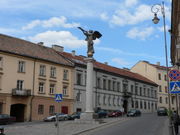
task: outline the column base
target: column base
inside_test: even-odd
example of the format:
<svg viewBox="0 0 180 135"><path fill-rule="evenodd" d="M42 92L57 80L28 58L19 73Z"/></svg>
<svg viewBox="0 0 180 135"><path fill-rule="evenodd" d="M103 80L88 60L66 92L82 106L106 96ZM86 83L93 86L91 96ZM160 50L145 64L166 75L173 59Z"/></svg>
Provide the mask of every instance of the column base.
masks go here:
<svg viewBox="0 0 180 135"><path fill-rule="evenodd" d="M82 113L80 117L80 119L75 119L75 122L79 123L90 124L99 124L99 121L98 121L93 118L93 114L95 113L91 112L84 112L86 113Z"/></svg>

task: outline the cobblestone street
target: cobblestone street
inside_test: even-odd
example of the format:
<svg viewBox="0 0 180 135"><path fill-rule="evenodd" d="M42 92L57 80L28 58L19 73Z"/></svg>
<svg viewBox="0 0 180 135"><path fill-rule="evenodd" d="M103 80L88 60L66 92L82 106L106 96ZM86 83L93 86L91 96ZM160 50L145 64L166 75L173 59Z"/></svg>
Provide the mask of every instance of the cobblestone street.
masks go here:
<svg viewBox="0 0 180 135"><path fill-rule="evenodd" d="M54 122L27 122L23 123L18 123L10 125L6 125L5 128L5 134L8 135L56 135L57 133L57 129L55 126ZM120 117L118 118L108 118L104 119L104 123L100 124L96 123L91 123L87 124L71 121L60 121L59 124L59 135L71 135L76 134L83 131L101 126L103 126L109 124L126 120L130 119L125 117L124 118Z"/></svg>

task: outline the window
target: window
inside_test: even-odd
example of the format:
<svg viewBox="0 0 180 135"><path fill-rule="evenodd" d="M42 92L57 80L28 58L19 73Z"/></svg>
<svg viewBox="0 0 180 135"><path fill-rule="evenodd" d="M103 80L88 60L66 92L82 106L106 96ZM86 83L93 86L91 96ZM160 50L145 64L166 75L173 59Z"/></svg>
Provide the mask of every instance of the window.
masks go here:
<svg viewBox="0 0 180 135"><path fill-rule="evenodd" d="M81 93L79 91L76 96L76 100L80 102L81 100Z"/></svg>
<svg viewBox="0 0 180 135"><path fill-rule="evenodd" d="M25 81L21 80L17 80L17 88L18 90L22 90L23 88L23 82Z"/></svg>
<svg viewBox="0 0 180 135"><path fill-rule="evenodd" d="M108 90L111 90L111 80L108 80Z"/></svg>
<svg viewBox="0 0 180 135"><path fill-rule="evenodd" d="M162 88L160 84L159 87L159 92L162 92Z"/></svg>
<svg viewBox="0 0 180 135"><path fill-rule="evenodd" d="M23 61L19 61L18 68L18 72L25 72L25 62Z"/></svg>
<svg viewBox="0 0 180 135"><path fill-rule="evenodd" d="M44 114L44 105L38 105L38 114L42 114L40 115Z"/></svg>
<svg viewBox="0 0 180 135"><path fill-rule="evenodd" d="M50 72L50 77L56 77L56 67L51 67Z"/></svg>
<svg viewBox="0 0 180 135"><path fill-rule="evenodd" d="M161 74L159 72L158 77L158 79L161 80Z"/></svg>
<svg viewBox="0 0 180 135"><path fill-rule="evenodd" d="M142 87L140 87L140 96L142 96Z"/></svg>
<svg viewBox="0 0 180 135"><path fill-rule="evenodd" d="M97 78L97 88L101 88L101 79L99 78Z"/></svg>
<svg viewBox="0 0 180 135"><path fill-rule="evenodd" d="M114 80L113 82L113 91L116 91L116 87L114 86L116 86L116 82Z"/></svg>
<svg viewBox="0 0 180 135"><path fill-rule="evenodd" d="M49 108L49 114L52 115L55 113L55 106L54 105L50 105Z"/></svg>
<svg viewBox="0 0 180 135"><path fill-rule="evenodd" d="M39 93L44 93L44 82L39 82Z"/></svg>
<svg viewBox="0 0 180 135"><path fill-rule="evenodd" d="M157 93L155 89L154 94L155 94L155 98L157 98Z"/></svg>
<svg viewBox="0 0 180 135"><path fill-rule="evenodd" d="M135 95L139 94L138 93L138 86L135 86Z"/></svg>
<svg viewBox="0 0 180 135"><path fill-rule="evenodd" d="M0 68L3 68L3 57L0 57Z"/></svg>
<svg viewBox="0 0 180 135"><path fill-rule="evenodd" d="M164 80L167 81L167 77L168 76L164 75Z"/></svg>
<svg viewBox="0 0 180 135"><path fill-rule="evenodd" d="M81 73L77 73L77 83L76 81L77 85L82 85L82 74Z"/></svg>
<svg viewBox="0 0 180 135"><path fill-rule="evenodd" d="M134 91L134 87L135 86L131 85L131 92L133 95Z"/></svg>
<svg viewBox="0 0 180 135"><path fill-rule="evenodd" d="M105 91L106 87L106 79L103 79L103 88Z"/></svg>
<svg viewBox="0 0 180 135"><path fill-rule="evenodd" d="M166 85L165 88L165 93L168 93L168 90Z"/></svg>
<svg viewBox="0 0 180 135"><path fill-rule="evenodd" d="M148 109L150 109L150 103L148 101Z"/></svg>
<svg viewBox="0 0 180 135"><path fill-rule="evenodd" d="M142 109L143 108L142 101L140 101L140 108Z"/></svg>
<svg viewBox="0 0 180 135"><path fill-rule="evenodd" d="M144 88L144 96L146 96L146 88Z"/></svg>
<svg viewBox="0 0 180 135"><path fill-rule="evenodd" d="M150 97L150 89L148 87L148 97Z"/></svg>
<svg viewBox="0 0 180 135"><path fill-rule="evenodd" d="M159 103L162 103L162 97L159 98Z"/></svg>
<svg viewBox="0 0 180 135"><path fill-rule="evenodd" d="M68 96L68 86L63 86L63 95Z"/></svg>
<svg viewBox="0 0 180 135"><path fill-rule="evenodd" d="M45 76L46 75L45 72L46 72L45 67L46 69L45 65L40 65L40 70L39 75L41 76Z"/></svg>
<svg viewBox="0 0 180 135"><path fill-rule="evenodd" d="M63 75L63 79L66 80L68 80L68 70L64 69Z"/></svg>
<svg viewBox="0 0 180 135"><path fill-rule="evenodd" d="M117 82L117 91L120 91L120 82Z"/></svg>
<svg viewBox="0 0 180 135"><path fill-rule="evenodd" d="M106 105L106 95L104 95L103 100L103 104Z"/></svg>
<svg viewBox="0 0 180 135"><path fill-rule="evenodd" d="M50 92L49 90L50 94L54 94L55 92L55 84L50 84Z"/></svg>

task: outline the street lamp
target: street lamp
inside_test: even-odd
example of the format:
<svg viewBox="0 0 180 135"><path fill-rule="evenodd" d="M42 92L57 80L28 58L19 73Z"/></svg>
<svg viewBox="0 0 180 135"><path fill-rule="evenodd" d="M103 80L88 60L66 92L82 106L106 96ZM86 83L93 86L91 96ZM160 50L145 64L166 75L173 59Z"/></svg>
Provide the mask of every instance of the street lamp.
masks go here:
<svg viewBox="0 0 180 135"><path fill-rule="evenodd" d="M162 4L156 4L151 7L151 12L154 13L154 18L152 20L154 24L157 24L158 23L160 19L157 17L157 14L160 10L163 16L163 20L164 34L164 40L165 50L166 66L167 81L168 93L169 107L169 111L171 111L170 97L169 84L168 69L168 59L167 46L166 31L166 27L165 16L164 1L162 1ZM173 135L173 129L171 117L169 115L169 135Z"/></svg>

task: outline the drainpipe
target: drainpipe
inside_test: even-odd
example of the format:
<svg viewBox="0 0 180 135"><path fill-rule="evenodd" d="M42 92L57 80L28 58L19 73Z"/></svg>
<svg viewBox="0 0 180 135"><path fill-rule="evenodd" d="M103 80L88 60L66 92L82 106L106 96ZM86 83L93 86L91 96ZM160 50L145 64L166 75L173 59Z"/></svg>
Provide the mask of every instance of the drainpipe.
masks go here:
<svg viewBox="0 0 180 135"><path fill-rule="evenodd" d="M33 74L33 84L32 95L30 101L30 117L29 121L32 121L32 106L33 100L35 96L34 97L35 84L35 70L36 62L36 58L34 61Z"/></svg>

